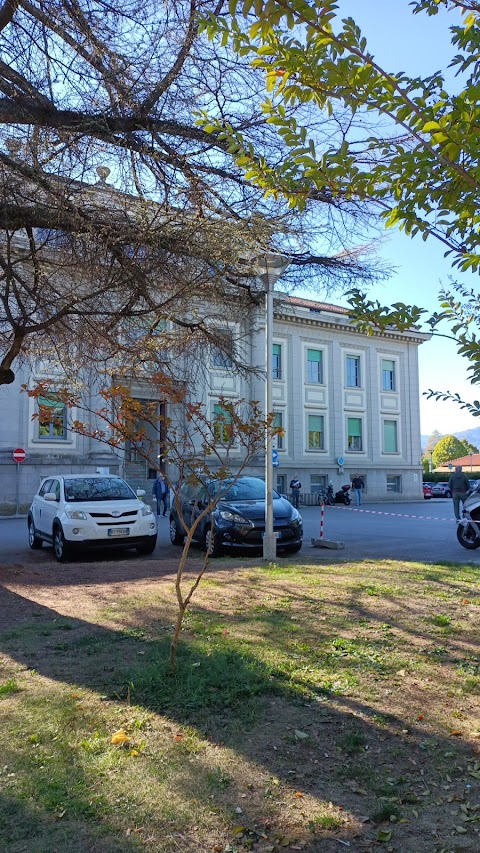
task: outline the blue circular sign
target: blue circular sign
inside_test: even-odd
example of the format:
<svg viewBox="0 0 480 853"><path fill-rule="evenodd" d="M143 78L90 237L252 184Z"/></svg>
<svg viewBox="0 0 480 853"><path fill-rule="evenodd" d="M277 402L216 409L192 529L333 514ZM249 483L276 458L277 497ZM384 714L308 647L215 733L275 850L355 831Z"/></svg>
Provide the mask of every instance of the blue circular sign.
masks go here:
<svg viewBox="0 0 480 853"><path fill-rule="evenodd" d="M344 458L340 456L337 459L337 463L339 466L343 466L344 462Z"/></svg>

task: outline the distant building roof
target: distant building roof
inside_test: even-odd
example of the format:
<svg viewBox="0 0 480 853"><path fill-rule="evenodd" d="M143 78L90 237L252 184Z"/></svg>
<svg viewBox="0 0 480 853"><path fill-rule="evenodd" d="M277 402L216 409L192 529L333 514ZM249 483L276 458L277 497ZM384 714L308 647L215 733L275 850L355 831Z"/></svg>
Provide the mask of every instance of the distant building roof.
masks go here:
<svg viewBox="0 0 480 853"><path fill-rule="evenodd" d="M449 471L451 466L453 470L456 466L461 466L466 469L470 470L470 468L477 470L480 469L480 453L471 453L473 454L468 454L459 458L449 460L437 466L436 471Z"/></svg>

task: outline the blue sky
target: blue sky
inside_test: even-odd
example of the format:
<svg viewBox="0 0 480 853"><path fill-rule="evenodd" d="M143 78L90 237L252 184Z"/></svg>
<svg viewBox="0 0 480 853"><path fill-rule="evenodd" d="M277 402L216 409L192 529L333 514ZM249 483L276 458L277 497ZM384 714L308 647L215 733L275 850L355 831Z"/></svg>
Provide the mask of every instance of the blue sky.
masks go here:
<svg viewBox="0 0 480 853"><path fill-rule="evenodd" d="M407 0L337 0L342 17L352 16L360 26L376 59L391 71L405 71L410 74L426 75L446 66L453 53L447 28L460 20L458 14L444 12L431 18L423 14L413 16ZM442 285L448 286L450 276L471 288L477 286L478 274L460 274L452 270L449 261L443 257L444 249L440 243L432 239L425 242L389 230L385 232L385 238L379 252L380 256L397 269L388 281L369 291L369 296L386 305L396 301L416 304L431 310L438 308L438 293ZM469 400L477 399L480 389L472 387L467 378L467 362L457 355L455 347L450 341L440 338L420 346L420 391L431 389L456 391ZM480 427L480 418L475 418L452 403L428 401L421 397L421 434L429 434L437 428L442 434Z"/></svg>

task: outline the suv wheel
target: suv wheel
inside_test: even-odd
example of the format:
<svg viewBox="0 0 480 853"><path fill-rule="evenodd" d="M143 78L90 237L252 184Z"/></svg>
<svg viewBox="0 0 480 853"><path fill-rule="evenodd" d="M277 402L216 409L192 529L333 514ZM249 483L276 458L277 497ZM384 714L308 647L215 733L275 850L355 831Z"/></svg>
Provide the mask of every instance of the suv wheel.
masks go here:
<svg viewBox="0 0 480 853"><path fill-rule="evenodd" d="M28 532L29 544L30 548L36 550L42 548L43 540L37 536L34 524L33 519L30 518L28 522Z"/></svg>
<svg viewBox="0 0 480 853"><path fill-rule="evenodd" d="M148 540L137 546L137 553L140 555L148 555L152 553L155 549L157 542L157 535L148 538Z"/></svg>
<svg viewBox="0 0 480 853"><path fill-rule="evenodd" d="M68 544L65 540L62 528L58 524L53 531L53 544L55 556L58 562L66 562L70 555L70 548Z"/></svg>
<svg viewBox="0 0 480 853"><path fill-rule="evenodd" d="M171 543L175 545L182 545L184 541L185 535L178 527L176 520L171 516L169 529L170 539Z"/></svg>

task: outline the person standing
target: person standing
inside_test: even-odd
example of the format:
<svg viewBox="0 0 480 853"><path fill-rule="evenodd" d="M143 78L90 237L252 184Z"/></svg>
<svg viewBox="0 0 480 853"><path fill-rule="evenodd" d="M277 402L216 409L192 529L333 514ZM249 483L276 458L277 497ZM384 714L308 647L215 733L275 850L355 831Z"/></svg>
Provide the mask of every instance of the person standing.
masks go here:
<svg viewBox="0 0 480 853"><path fill-rule="evenodd" d="M299 498L302 485L296 474L290 483L291 497L291 502L296 509L298 509L299 503Z"/></svg>
<svg viewBox="0 0 480 853"><path fill-rule="evenodd" d="M461 465L457 465L454 472L450 477L448 483L452 496L454 513L456 521L460 521L460 501L462 504L462 508L467 494L470 489L470 483L468 477L463 471Z"/></svg>
<svg viewBox="0 0 480 853"><path fill-rule="evenodd" d="M157 478L153 486L152 493L155 496L157 505L157 516L161 515L161 507L163 504L163 515L165 518L167 511L167 498L169 490L168 484L163 474L159 473Z"/></svg>
<svg viewBox="0 0 480 853"><path fill-rule="evenodd" d="M357 472L352 479L352 487L355 494L355 498L356 506L360 506L362 501L362 491L364 487L364 480Z"/></svg>

